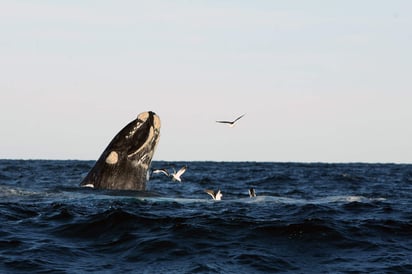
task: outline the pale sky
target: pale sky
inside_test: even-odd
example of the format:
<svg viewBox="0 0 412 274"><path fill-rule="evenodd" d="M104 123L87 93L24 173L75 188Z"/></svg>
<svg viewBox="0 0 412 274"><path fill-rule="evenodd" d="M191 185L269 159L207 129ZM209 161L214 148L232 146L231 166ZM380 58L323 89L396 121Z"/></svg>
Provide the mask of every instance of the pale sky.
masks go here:
<svg viewBox="0 0 412 274"><path fill-rule="evenodd" d="M162 121L161 138L153 160L273 161L312 162L383 162L412 163L412 1L335 1L329 0L239 1L83 1L34 1L0 0L0 158L23 159L69 159L96 160L114 136L141 112L151 110L159 115ZM246 112L235 128L217 124L215 120L231 120Z"/></svg>

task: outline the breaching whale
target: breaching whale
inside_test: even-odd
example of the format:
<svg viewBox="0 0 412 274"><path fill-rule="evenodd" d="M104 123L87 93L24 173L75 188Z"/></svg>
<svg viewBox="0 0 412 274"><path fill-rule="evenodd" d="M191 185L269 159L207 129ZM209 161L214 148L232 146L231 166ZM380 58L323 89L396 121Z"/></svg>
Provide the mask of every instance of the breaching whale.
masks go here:
<svg viewBox="0 0 412 274"><path fill-rule="evenodd" d="M147 173L149 169L156 146L159 140L160 132L160 119L154 112L148 111L139 114L137 118L124 127L113 139L109 144L95 164L80 184L80 186L90 187L98 189L137 190L146 190Z"/></svg>

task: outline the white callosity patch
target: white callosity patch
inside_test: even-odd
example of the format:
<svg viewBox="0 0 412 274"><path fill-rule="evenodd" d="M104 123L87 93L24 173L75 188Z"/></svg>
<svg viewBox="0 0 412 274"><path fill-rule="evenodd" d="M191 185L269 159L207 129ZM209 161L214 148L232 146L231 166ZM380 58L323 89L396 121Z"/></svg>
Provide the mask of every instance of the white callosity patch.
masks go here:
<svg viewBox="0 0 412 274"><path fill-rule="evenodd" d="M109 155L108 156L105 161L107 164L111 164L112 165L117 163L118 161L118 153L114 151L111 151Z"/></svg>

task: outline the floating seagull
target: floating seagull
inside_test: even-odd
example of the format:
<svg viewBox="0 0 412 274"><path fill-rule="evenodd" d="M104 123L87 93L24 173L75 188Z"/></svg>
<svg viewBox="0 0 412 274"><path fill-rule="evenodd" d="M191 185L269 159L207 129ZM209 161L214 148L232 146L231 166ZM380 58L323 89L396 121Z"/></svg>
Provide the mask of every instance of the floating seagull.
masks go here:
<svg viewBox="0 0 412 274"><path fill-rule="evenodd" d="M181 182L181 178L180 178L185 171L186 171L187 167L188 166L183 166L180 170L176 172L174 169L174 171L171 175L166 169L159 169L153 170L153 173L157 174L158 173L162 173L169 177L171 177L173 181L177 181Z"/></svg>
<svg viewBox="0 0 412 274"><path fill-rule="evenodd" d="M256 194L254 188L250 188L249 191L249 195L252 199L252 197L256 197Z"/></svg>
<svg viewBox="0 0 412 274"><path fill-rule="evenodd" d="M236 122L244 116L246 115L244 114L240 116L239 117L232 121L215 121L218 123L223 123L227 124L231 127L234 127Z"/></svg>
<svg viewBox="0 0 412 274"><path fill-rule="evenodd" d="M212 200L221 200L221 198L223 195L220 190L220 188L215 194L215 191L206 189L205 192L210 195L212 195L210 196L214 199Z"/></svg>

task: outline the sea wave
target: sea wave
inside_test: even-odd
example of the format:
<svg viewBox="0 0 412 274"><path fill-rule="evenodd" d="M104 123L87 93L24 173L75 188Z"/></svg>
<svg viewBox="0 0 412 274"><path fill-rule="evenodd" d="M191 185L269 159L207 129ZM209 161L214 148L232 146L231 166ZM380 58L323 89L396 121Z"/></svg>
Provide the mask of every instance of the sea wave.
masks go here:
<svg viewBox="0 0 412 274"><path fill-rule="evenodd" d="M15 272L66 273L100 272L185 273L266 273L270 272L327 273L370 273L405 272L412 268L410 259L412 255L412 214L410 207L412 188L409 180L412 169L411 165L375 164L239 163L189 162L182 183L171 182L166 176L153 176L146 191L116 191L85 189L78 186L81 179L92 165L93 161L20 161L0 160L0 243L1 271L7 273ZM223 200L215 201L203 191L207 189L222 189ZM184 163L158 162L158 166L180 166ZM258 196L251 199L246 191L253 186Z"/></svg>

